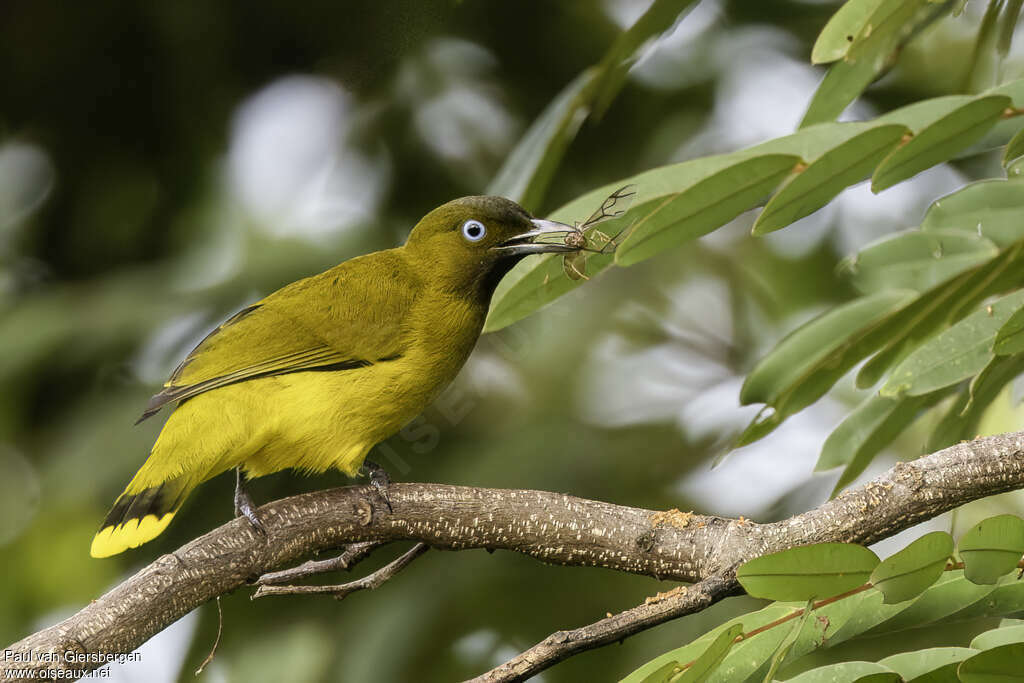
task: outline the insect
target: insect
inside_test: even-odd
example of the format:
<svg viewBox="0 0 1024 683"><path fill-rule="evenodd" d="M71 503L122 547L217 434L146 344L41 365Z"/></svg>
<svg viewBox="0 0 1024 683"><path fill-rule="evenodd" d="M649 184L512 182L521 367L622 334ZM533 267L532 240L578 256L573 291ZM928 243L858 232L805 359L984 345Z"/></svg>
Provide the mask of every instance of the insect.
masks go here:
<svg viewBox="0 0 1024 683"><path fill-rule="evenodd" d="M593 229L597 224L617 218L626 212L636 195L636 186L631 184L618 189L606 198L597 210L581 224L576 224L573 230L568 231L564 238L564 243L569 246L576 247L579 251L567 253L563 256L563 271L571 280L589 279L586 275L586 261L590 253L603 254L611 252L618 246L617 239L626 231L625 227L612 237ZM602 244L599 248L591 245L591 240Z"/></svg>

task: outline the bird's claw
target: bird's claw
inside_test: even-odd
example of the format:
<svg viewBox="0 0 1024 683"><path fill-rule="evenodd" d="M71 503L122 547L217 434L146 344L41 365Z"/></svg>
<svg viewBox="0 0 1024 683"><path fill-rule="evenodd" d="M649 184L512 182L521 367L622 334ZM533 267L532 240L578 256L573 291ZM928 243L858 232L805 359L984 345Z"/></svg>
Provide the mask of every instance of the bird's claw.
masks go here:
<svg viewBox="0 0 1024 683"><path fill-rule="evenodd" d="M370 484L383 501L389 512L393 512L392 505L388 493L388 489L391 483L390 477L384 469L378 464L372 461L366 460L362 468L368 477Z"/></svg>
<svg viewBox="0 0 1024 683"><path fill-rule="evenodd" d="M244 517L256 532L265 538L267 535L266 528L259 516L254 502L244 485L245 478L240 469L236 469L236 487L234 495L234 508L236 517Z"/></svg>

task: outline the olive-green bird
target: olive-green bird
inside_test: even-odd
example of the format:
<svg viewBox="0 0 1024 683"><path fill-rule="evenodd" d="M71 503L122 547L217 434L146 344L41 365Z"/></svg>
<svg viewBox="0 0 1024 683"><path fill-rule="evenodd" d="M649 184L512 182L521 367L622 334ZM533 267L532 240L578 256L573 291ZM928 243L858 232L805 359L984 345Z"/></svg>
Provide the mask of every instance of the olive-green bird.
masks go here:
<svg viewBox="0 0 1024 683"><path fill-rule="evenodd" d="M165 529L190 492L201 483L234 467L237 473L236 511L262 528L241 485L242 477L258 477L288 468L319 473L333 467L355 477L369 451L421 412L458 373L478 340L496 284L526 254L576 251L555 238L573 228L553 221L537 220L514 202L499 197L478 196L454 200L430 212L415 226L404 246L354 258L317 275L292 283L230 317L191 351L148 405L141 420L176 402L149 456L108 514L90 547L92 557L108 557L151 540Z"/></svg>

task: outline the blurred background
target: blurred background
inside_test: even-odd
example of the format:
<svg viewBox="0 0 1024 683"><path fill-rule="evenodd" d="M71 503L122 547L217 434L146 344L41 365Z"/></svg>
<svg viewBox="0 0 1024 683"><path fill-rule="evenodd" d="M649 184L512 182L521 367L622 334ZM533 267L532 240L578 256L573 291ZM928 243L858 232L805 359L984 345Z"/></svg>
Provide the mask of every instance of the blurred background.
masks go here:
<svg viewBox="0 0 1024 683"><path fill-rule="evenodd" d="M168 531L154 542L110 560L91 560L87 546L106 510L146 456L164 416L133 426L147 400L189 349L223 318L282 285L361 253L398 245L423 213L456 196L482 193L530 122L581 71L600 60L618 34L646 10L646 0L310 2L65 3L7 0L0 5L0 642L9 643L68 615L153 559L232 517L232 481L226 475L198 489ZM787 330L854 293L834 270L841 257L881 235L917 224L927 203L977 177L991 175L998 158L983 156L937 167L876 197L863 184L846 191L827 208L766 239L749 238L749 215L685 248L629 269L612 269L524 322L483 339L460 377L435 405L376 455L395 480L545 489L647 508L676 508L770 521L818 504L828 496L836 475L810 473L823 441L856 399L848 382L762 441L711 467L727 442L757 411L737 405L742 376ZM480 674L560 628L579 627L672 585L598 569L552 567L509 553L429 553L382 589L337 602L308 596L249 601L247 590L223 598L224 638L204 677L207 681L448 681ZM644 49L624 88L602 118L585 123L556 174L540 215L593 188L654 166L747 146L794 130L823 72L809 64L810 45L840 2L703 0L682 22ZM966 74L983 4L971 2L963 16L940 20L907 47L898 64L845 117L868 118L918 98L976 90L1024 71L1019 53ZM614 679L757 602L735 598L695 616L570 660L537 677L546 682ZM120 681L190 681L217 633L217 609L211 603L144 645L142 662L111 671ZM347 482L340 473L309 479L284 472L252 483L257 502ZM901 437L890 459L915 455L928 425ZM1018 426L1009 409L986 426L993 432ZM358 568L367 572L403 550L395 546ZM978 513L1021 507L1005 496Z"/></svg>

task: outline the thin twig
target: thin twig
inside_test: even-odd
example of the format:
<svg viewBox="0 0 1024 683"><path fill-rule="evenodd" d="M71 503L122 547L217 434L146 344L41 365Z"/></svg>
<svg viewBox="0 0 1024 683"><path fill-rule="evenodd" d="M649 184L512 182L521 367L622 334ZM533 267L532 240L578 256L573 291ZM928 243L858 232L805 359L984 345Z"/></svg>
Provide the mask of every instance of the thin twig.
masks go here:
<svg viewBox="0 0 1024 683"><path fill-rule="evenodd" d="M330 594L336 599L340 600L357 591L375 589L400 572L414 560L428 550L429 546L424 543L417 543L414 547L395 560L378 570L358 580L338 585L261 585L253 595L252 599L274 595L315 594Z"/></svg>
<svg viewBox="0 0 1024 683"><path fill-rule="evenodd" d="M468 683L511 683L525 680L578 653L622 640L629 636L670 620L701 611L728 596L739 592L739 585L732 570L727 570L686 587L665 593L662 599L648 599L645 603L577 629L553 633L539 643L496 668L466 682Z"/></svg>
<svg viewBox="0 0 1024 683"><path fill-rule="evenodd" d="M288 583L315 575L328 572L349 570L368 556L375 550L387 544L387 541L372 541L349 544L339 556L323 560L310 560L298 566L280 571L266 573L256 581L256 585L261 586Z"/></svg>
<svg viewBox="0 0 1024 683"><path fill-rule="evenodd" d="M199 676L203 672L205 668L213 659L220 643L223 627L223 614L220 600L220 596L216 596L216 602L218 613L218 628L215 641L209 653L194 673L195 676Z"/></svg>

